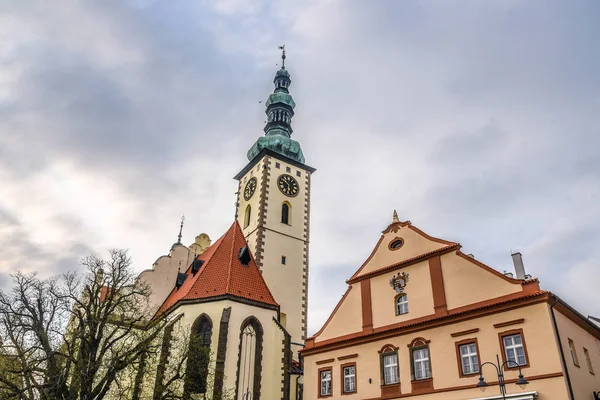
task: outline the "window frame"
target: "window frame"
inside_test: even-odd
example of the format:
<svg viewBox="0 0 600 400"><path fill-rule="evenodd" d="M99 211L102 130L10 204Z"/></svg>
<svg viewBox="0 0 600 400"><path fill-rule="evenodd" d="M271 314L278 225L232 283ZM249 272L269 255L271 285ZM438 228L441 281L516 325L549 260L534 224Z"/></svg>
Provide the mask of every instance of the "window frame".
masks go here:
<svg viewBox="0 0 600 400"><path fill-rule="evenodd" d="M478 344L477 338L468 338L455 342L455 346L457 357L457 364L460 378L470 378L480 373L481 365L481 359ZM460 351L461 346L472 345L473 343L475 346L477 359L478 363L477 362L478 371L469 373L465 373L463 369L462 359L462 355Z"/></svg>
<svg viewBox="0 0 600 400"><path fill-rule="evenodd" d="M586 363L588 367L588 370L590 374L595 375L593 368L593 366L591 362L591 358L589 352L587 348L583 347L584 358L586 359Z"/></svg>
<svg viewBox="0 0 600 400"><path fill-rule="evenodd" d="M411 367L411 375L412 381L421 381L425 380L432 379L432 375L431 360L429 346L427 345L425 346L420 346L414 347L410 349ZM425 350L427 351L427 357L422 359L418 360L418 362L422 363L426 361L429 365L428 372L427 376L419 378L416 377L415 370L417 360L415 358L415 352Z"/></svg>
<svg viewBox="0 0 600 400"><path fill-rule="evenodd" d="M578 358L575 342L570 338L566 338L568 339L568 344L571 355L572 361L575 366L579 368L580 368L580 364Z"/></svg>
<svg viewBox="0 0 600 400"><path fill-rule="evenodd" d="M333 368L330 366L326 367L320 368L319 367L317 376L318 382L318 398L323 398L332 397L333 395ZM329 387L330 389L330 393L325 395L322 394L322 380L321 376L322 372L326 372L324 371L329 371L330 373L330 383Z"/></svg>
<svg viewBox="0 0 600 400"><path fill-rule="evenodd" d="M356 362L348 362L350 363L342 364L340 367L341 390L341 394L344 395L354 394L357 393L357 371ZM345 391L345 381L346 377L345 372L345 368L350 368L348 367L353 367L354 369L354 390L352 391Z"/></svg>
<svg viewBox="0 0 600 400"><path fill-rule="evenodd" d="M406 293L400 293L395 296L394 301L395 312L396 316L404 315L409 313L409 309L408 294ZM403 296L406 297L406 302L404 302L406 305L406 312L402 313L399 312L399 304L398 302Z"/></svg>
<svg viewBox="0 0 600 400"><path fill-rule="evenodd" d="M292 225L292 216L291 214L292 208L291 204L287 201L283 201L281 207L281 223L290 226ZM284 221L284 207L288 208L287 209L287 219L286 217Z"/></svg>
<svg viewBox="0 0 600 400"><path fill-rule="evenodd" d="M400 373L398 351L398 347L389 344L383 346L379 352L380 358L380 387L389 387L393 386L400 385ZM395 355L396 359L396 382L390 383L385 383L385 375L384 356Z"/></svg>
<svg viewBox="0 0 600 400"><path fill-rule="evenodd" d="M413 391L422 390L428 391L433 390L433 369L430 345L430 340L427 340L421 337L417 337L411 341L411 343L407 346L409 349L409 357L411 372L411 383ZM427 349L427 360L429 364L429 373L427 377L417 379L415 375L415 366L414 351Z"/></svg>
<svg viewBox="0 0 600 400"><path fill-rule="evenodd" d="M524 352L526 364L520 366L521 369L528 368L530 367L530 361L528 353L527 348L526 340L522 328L518 328L498 333L499 340L502 356L503 363L507 363L507 358L506 351L503 338L508 336L521 335L521 342ZM517 370L520 368L510 363L511 365L506 364L505 369L510 370Z"/></svg>

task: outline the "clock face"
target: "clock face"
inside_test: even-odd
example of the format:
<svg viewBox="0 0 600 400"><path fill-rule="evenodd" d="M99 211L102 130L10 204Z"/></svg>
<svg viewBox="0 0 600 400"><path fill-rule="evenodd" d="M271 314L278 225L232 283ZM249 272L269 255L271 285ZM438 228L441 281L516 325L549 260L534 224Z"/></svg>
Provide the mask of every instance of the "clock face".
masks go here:
<svg viewBox="0 0 600 400"><path fill-rule="evenodd" d="M299 192L299 186L297 181L290 175L285 174L278 177L278 186L281 192L287 196L292 197L296 196Z"/></svg>
<svg viewBox="0 0 600 400"><path fill-rule="evenodd" d="M244 190L244 198L246 201L250 199L254 193L257 185L257 181L256 177L252 177L247 183Z"/></svg>

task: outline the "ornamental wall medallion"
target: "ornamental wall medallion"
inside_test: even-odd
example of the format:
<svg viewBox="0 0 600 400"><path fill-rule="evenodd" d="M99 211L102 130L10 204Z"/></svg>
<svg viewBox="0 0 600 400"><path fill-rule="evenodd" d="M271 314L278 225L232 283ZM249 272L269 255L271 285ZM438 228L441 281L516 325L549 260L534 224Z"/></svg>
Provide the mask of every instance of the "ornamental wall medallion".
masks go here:
<svg viewBox="0 0 600 400"><path fill-rule="evenodd" d="M392 277L389 281L391 287L399 294L403 293L406 285L409 279L409 274L405 272L402 272L392 276Z"/></svg>

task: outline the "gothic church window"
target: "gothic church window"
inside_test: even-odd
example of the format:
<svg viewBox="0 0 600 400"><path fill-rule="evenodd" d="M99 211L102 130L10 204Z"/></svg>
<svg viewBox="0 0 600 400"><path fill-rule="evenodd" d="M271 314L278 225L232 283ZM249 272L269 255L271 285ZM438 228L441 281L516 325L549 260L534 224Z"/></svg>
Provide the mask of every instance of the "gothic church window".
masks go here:
<svg viewBox="0 0 600 400"><path fill-rule="evenodd" d="M285 202L282 204L281 221L282 223L286 224L291 225L290 212L291 206L289 203Z"/></svg>
<svg viewBox="0 0 600 400"><path fill-rule="evenodd" d="M197 318L192 326L188 354L188 359L186 369L186 377L184 387L184 394L187 399L193 394L206 393L206 386L209 369L210 355L210 349L212 333L212 323L210 319L207 315L203 314Z"/></svg>
<svg viewBox="0 0 600 400"><path fill-rule="evenodd" d="M260 400L260 386L262 367L262 350L263 332L262 327L259 322L255 317L249 317L242 323L240 335L240 351L238 361L238 379L236 399L241 400L251 399L256 400Z"/></svg>

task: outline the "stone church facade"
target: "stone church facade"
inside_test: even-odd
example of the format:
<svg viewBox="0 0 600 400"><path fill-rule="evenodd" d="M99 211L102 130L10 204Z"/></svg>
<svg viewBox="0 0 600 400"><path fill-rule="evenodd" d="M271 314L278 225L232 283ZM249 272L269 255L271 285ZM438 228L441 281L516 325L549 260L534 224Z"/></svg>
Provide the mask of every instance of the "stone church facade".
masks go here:
<svg viewBox="0 0 600 400"><path fill-rule="evenodd" d="M156 398L162 390L170 355L187 349L176 348L175 334L183 332L202 340L202 346L212 353L210 368L214 377L208 381L196 371L192 372L194 382L185 384L183 389L187 398L218 399L224 392L244 400L301 398L302 376L298 352L303 346L307 331L307 298L311 175L316 169L307 166L299 143L291 138L295 102L289 93L290 75L285 68L285 51L282 56L283 64L274 77L275 90L266 101L267 124L264 129L265 135L259 138L247 153L248 163L234 178L238 181L236 214L230 228L213 243L207 234L201 233L189 247L181 244L181 235L168 254L157 259L152 268L141 273L139 277L153 289L150 301L155 313L154 318L166 318L172 321L162 337L163 347L159 358L151 361L142 380L146 397ZM195 357L190 350L189 358Z"/></svg>

